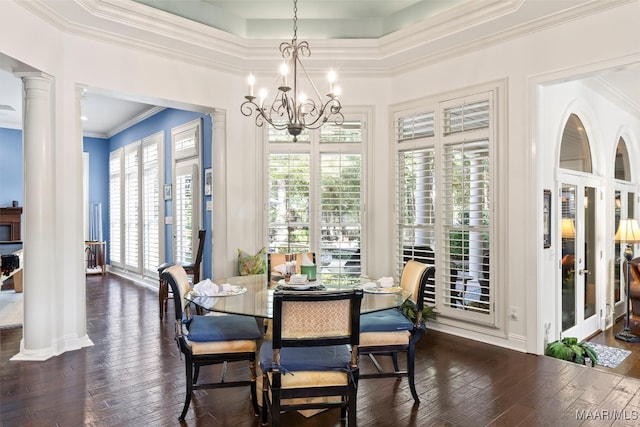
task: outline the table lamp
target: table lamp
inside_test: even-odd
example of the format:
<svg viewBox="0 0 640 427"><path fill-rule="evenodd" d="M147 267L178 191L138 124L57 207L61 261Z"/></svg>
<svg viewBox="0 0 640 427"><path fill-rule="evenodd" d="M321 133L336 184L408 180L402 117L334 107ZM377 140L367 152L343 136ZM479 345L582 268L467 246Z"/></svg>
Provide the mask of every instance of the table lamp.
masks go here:
<svg viewBox="0 0 640 427"><path fill-rule="evenodd" d="M625 323L623 331L616 334L614 338L629 342L640 342L640 337L631 333L629 324L630 320L629 309L630 311L630 263L633 256L633 250L632 245L636 243L640 243L640 226L636 219L621 219L616 233L614 239L617 242L626 242L626 248L624 252L624 256L626 261L626 304Z"/></svg>
<svg viewBox="0 0 640 427"><path fill-rule="evenodd" d="M562 238L573 239L575 239L576 232L575 231L575 224L573 219L571 218L562 218L561 224L561 228Z"/></svg>

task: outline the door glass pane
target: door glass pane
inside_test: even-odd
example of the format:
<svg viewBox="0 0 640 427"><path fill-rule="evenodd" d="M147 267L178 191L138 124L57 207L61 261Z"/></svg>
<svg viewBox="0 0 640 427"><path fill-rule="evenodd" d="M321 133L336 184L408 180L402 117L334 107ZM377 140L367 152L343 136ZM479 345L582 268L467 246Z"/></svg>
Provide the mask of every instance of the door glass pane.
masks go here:
<svg viewBox="0 0 640 427"><path fill-rule="evenodd" d="M562 331L566 330L576 325L575 300L576 302L576 286L575 269L576 263L575 259L576 249L575 243L576 239L575 231L576 201L576 186L564 184L562 187L562 197L561 201L562 215L561 229L562 255Z"/></svg>
<svg viewBox="0 0 640 427"><path fill-rule="evenodd" d="M583 275L585 291L584 296L584 320L596 314L596 287L597 267L595 246L596 238L595 234L596 226L596 189L592 187L586 187L584 193L585 251L585 264L583 268Z"/></svg>
<svg viewBox="0 0 640 427"><path fill-rule="evenodd" d="M614 280L613 284L614 292L614 302L619 302L621 299L620 287L621 273L621 261L622 255L620 242L614 241ZM614 223L613 234L615 235L617 228L618 230L622 209L622 192L616 189L614 200L615 203L614 208Z"/></svg>

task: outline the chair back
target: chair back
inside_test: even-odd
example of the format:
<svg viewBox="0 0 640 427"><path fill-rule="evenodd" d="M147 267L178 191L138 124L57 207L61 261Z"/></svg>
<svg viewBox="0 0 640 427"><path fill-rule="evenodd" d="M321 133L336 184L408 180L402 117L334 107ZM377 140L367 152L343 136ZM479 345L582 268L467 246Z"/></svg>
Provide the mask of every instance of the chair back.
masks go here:
<svg viewBox="0 0 640 427"><path fill-rule="evenodd" d="M421 298L420 292L423 291L423 286L425 278L425 274L428 267L426 264L413 260L409 260L405 265L401 276L400 283L401 287L406 291L411 293L409 298L415 302L418 303Z"/></svg>
<svg viewBox="0 0 640 427"><path fill-rule="evenodd" d="M275 292L273 304L274 308L273 329L273 348L327 346L347 344L354 346L359 345L360 315L360 310L363 293L360 289L346 292Z"/></svg>
<svg viewBox="0 0 640 427"><path fill-rule="evenodd" d="M161 273L161 279L167 282L171 288L173 294L176 319L178 321L182 321L184 312L186 311L187 318L189 315L189 309L185 310L187 308L189 303L185 298L186 293L191 290L191 286L189 282L188 276L184 268L180 265L174 265L167 268Z"/></svg>
<svg viewBox="0 0 640 427"><path fill-rule="evenodd" d="M200 282L200 268L203 256L204 247L205 241L206 230L201 228L198 232L198 247L196 252L196 256L192 264L193 268L193 277L194 275L193 284Z"/></svg>

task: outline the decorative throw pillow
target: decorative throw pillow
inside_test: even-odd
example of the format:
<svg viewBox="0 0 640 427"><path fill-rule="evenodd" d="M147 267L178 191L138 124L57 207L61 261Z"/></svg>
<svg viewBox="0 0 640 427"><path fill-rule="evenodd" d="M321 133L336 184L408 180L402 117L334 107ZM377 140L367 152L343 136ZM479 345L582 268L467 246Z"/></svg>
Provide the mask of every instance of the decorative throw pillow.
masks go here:
<svg viewBox="0 0 640 427"><path fill-rule="evenodd" d="M256 255L252 255L238 248L238 260L239 272L241 276L247 275L266 274L266 263L265 259L266 253L266 249L264 246Z"/></svg>

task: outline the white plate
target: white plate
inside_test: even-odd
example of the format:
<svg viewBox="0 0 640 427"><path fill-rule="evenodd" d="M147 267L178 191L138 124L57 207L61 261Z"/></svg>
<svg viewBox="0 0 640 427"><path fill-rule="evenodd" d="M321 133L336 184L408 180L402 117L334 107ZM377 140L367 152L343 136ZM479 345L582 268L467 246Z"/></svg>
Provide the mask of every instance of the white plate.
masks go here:
<svg viewBox="0 0 640 427"><path fill-rule="evenodd" d="M287 282L283 279L282 278L279 282L278 280L278 285L284 289L301 290L309 289L309 288L317 286L317 284L313 283L313 284L308 281L304 283L291 283Z"/></svg>
<svg viewBox="0 0 640 427"><path fill-rule="evenodd" d="M368 293L385 294L391 294L398 293L402 291L402 287L375 287L373 288L364 288L363 291Z"/></svg>
<svg viewBox="0 0 640 427"><path fill-rule="evenodd" d="M246 287L232 285L230 290L226 291L219 291L218 293L210 295L202 295L194 291L193 292L194 296L198 296L219 297L233 296L242 294L248 291Z"/></svg>

